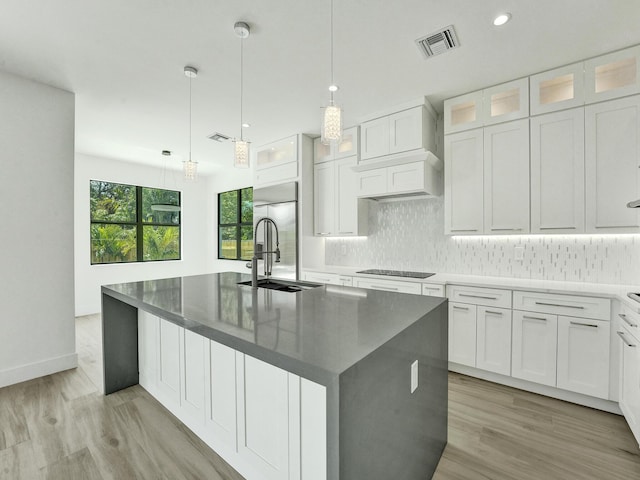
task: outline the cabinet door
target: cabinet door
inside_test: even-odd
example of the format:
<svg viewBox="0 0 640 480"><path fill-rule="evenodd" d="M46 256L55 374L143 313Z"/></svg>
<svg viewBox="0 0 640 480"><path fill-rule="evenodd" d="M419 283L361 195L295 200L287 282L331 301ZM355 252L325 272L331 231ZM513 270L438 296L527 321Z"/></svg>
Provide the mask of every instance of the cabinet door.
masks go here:
<svg viewBox="0 0 640 480"><path fill-rule="evenodd" d="M472 305L464 304L449 303L449 361L452 362L473 367L476 367L476 340L477 336L476 327L476 306Z"/></svg>
<svg viewBox="0 0 640 480"><path fill-rule="evenodd" d="M483 90L484 125L489 125L528 117L529 113L529 83L528 78L524 78Z"/></svg>
<svg viewBox="0 0 640 480"><path fill-rule="evenodd" d="M413 191L418 191L423 190L425 185L424 162L419 161L395 166L387 167L387 193L409 193Z"/></svg>
<svg viewBox="0 0 640 480"><path fill-rule="evenodd" d="M428 284L423 284L422 289L422 294L426 296L445 297L445 289L444 285Z"/></svg>
<svg viewBox="0 0 640 480"><path fill-rule="evenodd" d="M530 77L530 102L531 116L574 107L582 106L584 103L584 63L581 62L549 71L540 73Z"/></svg>
<svg viewBox="0 0 640 480"><path fill-rule="evenodd" d="M483 234L483 129L477 129L445 136L445 190L444 194L445 234Z"/></svg>
<svg viewBox="0 0 640 480"><path fill-rule="evenodd" d="M182 329L181 342L181 383L181 408L185 414L190 416L195 422L204 424L205 416L205 346L208 342L204 337L187 330Z"/></svg>
<svg viewBox="0 0 640 480"><path fill-rule="evenodd" d="M338 284L344 286L353 286L353 277L340 275L338 280Z"/></svg>
<svg viewBox="0 0 640 480"><path fill-rule="evenodd" d="M585 202L584 193L585 189L584 164L584 107L531 118L531 233L584 233Z"/></svg>
<svg viewBox="0 0 640 480"><path fill-rule="evenodd" d="M423 136L423 123L424 107L420 106L414 108L396 113L389 116L389 132L390 136L389 153L396 153L418 149L424 147Z"/></svg>
<svg viewBox="0 0 640 480"><path fill-rule="evenodd" d="M358 183L358 174L351 168L357 166L357 157L354 156L335 161L335 205L334 209L335 221L335 233L340 236L355 235L361 234L359 226L359 215L357 191Z"/></svg>
<svg viewBox="0 0 640 480"><path fill-rule="evenodd" d="M361 124L361 159L364 160L389 154L389 117L384 117Z"/></svg>
<svg viewBox="0 0 640 480"><path fill-rule="evenodd" d="M615 52L592 59L585 62L586 92L586 102L591 103L640 93L640 45L620 51Z"/></svg>
<svg viewBox="0 0 640 480"><path fill-rule="evenodd" d="M318 283L339 285L339 276L334 273L307 272L303 272L303 278L305 281Z"/></svg>
<svg viewBox="0 0 640 480"><path fill-rule="evenodd" d="M357 155L359 151L359 127L357 126L343 130L342 141L338 146L334 148L333 158L338 159Z"/></svg>
<svg viewBox="0 0 640 480"><path fill-rule="evenodd" d="M289 397L287 372L279 368L244 354L242 364L238 370L239 376L237 380L238 390L238 452L242 458L261 474L263 480L289 480Z"/></svg>
<svg viewBox="0 0 640 480"><path fill-rule="evenodd" d="M356 277L354 282L356 287L377 290L397 292L420 295L422 292L421 284L417 282L410 282L381 279L360 278Z"/></svg>
<svg viewBox="0 0 640 480"><path fill-rule="evenodd" d="M360 172L357 176L358 183L357 193L359 197L376 196L374 195L385 194L387 191L387 168L379 168Z"/></svg>
<svg viewBox="0 0 640 480"><path fill-rule="evenodd" d="M444 101L444 132L447 134L472 129L483 126L483 111L482 107L483 99L483 91L477 91Z"/></svg>
<svg viewBox="0 0 640 480"><path fill-rule="evenodd" d="M335 175L334 162L328 162L326 163L318 164L314 166L314 234L323 236L330 235L335 233L335 187Z"/></svg>
<svg viewBox="0 0 640 480"><path fill-rule="evenodd" d="M590 233L629 233L640 232L640 209L631 209L626 207L627 202L640 198L640 95L588 106L585 110L585 129L586 147L585 156L586 194L586 230Z"/></svg>
<svg viewBox="0 0 640 480"><path fill-rule="evenodd" d="M610 323L606 321L569 317L559 316L558 321L557 387L572 391L605 399L609 398L609 379Z"/></svg>
<svg viewBox="0 0 640 480"><path fill-rule="evenodd" d="M508 309L500 309L492 307L477 307L477 350L476 367L482 369L509 376L511 373L511 343L512 325L511 318L512 312Z"/></svg>
<svg viewBox="0 0 640 480"><path fill-rule="evenodd" d="M327 145L321 142L321 137L316 137L313 142L314 148L314 163L321 163L329 161L333 159L333 153L331 147L331 145Z"/></svg>
<svg viewBox="0 0 640 480"><path fill-rule="evenodd" d="M512 332L512 376L518 378L550 386L556 386L557 316L553 315L529 312L513 311Z"/></svg>
<svg viewBox="0 0 640 480"><path fill-rule="evenodd" d="M242 355L228 347L213 341L208 342L209 352L207 366L208 386L206 393L206 422L207 430L210 431L215 441L228 448L232 451L236 451L237 428L236 417L236 355Z"/></svg>
<svg viewBox="0 0 640 480"><path fill-rule="evenodd" d="M620 400L619 404L627 422L635 436L637 441L640 443L640 343L631 335L623 329L617 334L621 336L622 345L621 356L621 371Z"/></svg>
<svg viewBox="0 0 640 480"><path fill-rule="evenodd" d="M159 326L159 345L158 386L159 392L164 400L166 401L173 407L180 405L180 394L181 396L180 383L181 327L174 324L163 319L160 319Z"/></svg>
<svg viewBox="0 0 640 480"><path fill-rule="evenodd" d="M524 119L484 128L484 232L490 234L502 234L525 233L529 232L530 203L529 198L529 119Z"/></svg>
<svg viewBox="0 0 640 480"><path fill-rule="evenodd" d="M297 137L296 135L256 148L255 170L260 170L277 166L293 162L297 162Z"/></svg>
<svg viewBox="0 0 640 480"><path fill-rule="evenodd" d="M157 370L159 349L158 348L158 340L159 318L139 308L138 313L138 346L139 378L139 384L153 395L155 395L157 380Z"/></svg>

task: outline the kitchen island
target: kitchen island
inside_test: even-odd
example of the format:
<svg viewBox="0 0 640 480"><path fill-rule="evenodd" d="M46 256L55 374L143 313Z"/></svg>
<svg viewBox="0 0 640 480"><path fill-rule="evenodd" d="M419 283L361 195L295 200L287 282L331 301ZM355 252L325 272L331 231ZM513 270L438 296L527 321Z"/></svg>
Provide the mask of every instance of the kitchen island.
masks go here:
<svg viewBox="0 0 640 480"><path fill-rule="evenodd" d="M266 479L425 479L431 477L447 441L447 299L335 286L322 286L293 293L237 285L250 275L228 272L213 274L102 286L104 378L105 395L139 383L247 478Z"/></svg>

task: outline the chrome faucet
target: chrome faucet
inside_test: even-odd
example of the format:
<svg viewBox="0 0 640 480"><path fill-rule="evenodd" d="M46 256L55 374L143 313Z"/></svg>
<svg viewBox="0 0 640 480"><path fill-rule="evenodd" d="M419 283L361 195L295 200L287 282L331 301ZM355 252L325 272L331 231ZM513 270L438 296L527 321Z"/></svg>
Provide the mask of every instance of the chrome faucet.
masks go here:
<svg viewBox="0 0 640 480"><path fill-rule="evenodd" d="M257 263L259 259L263 259L265 263L265 276L269 277L271 274L271 266L267 259L262 257L265 254L275 254L275 262L280 263L279 235L278 228L274 220L268 217L263 217L258 220L254 228L253 256L251 262L251 272L252 278L251 282L252 288L257 289L258 285ZM266 251L264 250L258 251L257 234L259 225L264 222L265 223L264 228L264 246L268 245L268 236L267 227L269 224L274 227L276 235L276 247L274 251Z"/></svg>

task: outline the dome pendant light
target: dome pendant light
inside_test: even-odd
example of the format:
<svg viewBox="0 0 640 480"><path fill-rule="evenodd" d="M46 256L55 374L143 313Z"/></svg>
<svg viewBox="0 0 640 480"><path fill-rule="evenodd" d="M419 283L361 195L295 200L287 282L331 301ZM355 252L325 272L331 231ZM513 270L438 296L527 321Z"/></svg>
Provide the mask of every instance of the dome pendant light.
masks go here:
<svg viewBox="0 0 640 480"><path fill-rule="evenodd" d="M234 31L237 37L241 38L240 47L240 139L234 139L234 167L239 168L249 168L250 162L249 142L243 139L243 129L245 124L243 121L243 45L244 39L249 37L250 33L250 28L248 24L244 22L236 22L234 26Z"/></svg>
<svg viewBox="0 0 640 480"><path fill-rule="evenodd" d="M184 75L189 78L189 155L188 160L183 162L184 179L190 181L197 181L197 168L198 162L192 161L192 87L191 83L192 79L197 77L198 72L196 68L189 66L184 66Z"/></svg>
<svg viewBox="0 0 640 480"><path fill-rule="evenodd" d="M323 109L321 129L321 143L328 145L338 145L342 139L342 132L343 128L342 121L342 111L341 107L337 106L334 101L334 92L338 91L338 86L334 82L333 74L334 70L333 26L333 0L330 0L331 9L330 34L331 78L331 84L329 88L330 94L330 98L328 106Z"/></svg>

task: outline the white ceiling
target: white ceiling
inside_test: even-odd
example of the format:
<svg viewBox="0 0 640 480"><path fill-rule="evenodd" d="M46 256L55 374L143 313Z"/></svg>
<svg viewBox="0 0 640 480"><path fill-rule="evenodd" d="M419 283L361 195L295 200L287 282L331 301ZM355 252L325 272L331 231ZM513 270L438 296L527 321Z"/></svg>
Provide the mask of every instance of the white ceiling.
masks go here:
<svg viewBox="0 0 640 480"><path fill-rule="evenodd" d="M329 0L2 0L0 12L0 69L76 92L76 151L83 153L162 166L161 149L174 151L170 165L178 166L188 152L188 80L183 74L184 65L196 66L201 72L193 81L193 159L199 161L202 173L215 173L231 168L231 143L218 144L205 137L216 131L232 136L239 135L239 68L240 40L232 33L235 21L249 22L253 31L245 43L245 120L252 125L244 134L255 146L299 132L319 134L320 107L328 101L329 70ZM640 0L334 0L335 81L341 88L335 99L344 107L346 124L354 124L368 114L425 95L439 111L445 98L640 43ZM413 40L453 23L462 47L425 61ZM512 12L512 21L500 28L492 26L491 19L502 10Z"/></svg>

